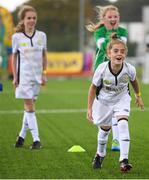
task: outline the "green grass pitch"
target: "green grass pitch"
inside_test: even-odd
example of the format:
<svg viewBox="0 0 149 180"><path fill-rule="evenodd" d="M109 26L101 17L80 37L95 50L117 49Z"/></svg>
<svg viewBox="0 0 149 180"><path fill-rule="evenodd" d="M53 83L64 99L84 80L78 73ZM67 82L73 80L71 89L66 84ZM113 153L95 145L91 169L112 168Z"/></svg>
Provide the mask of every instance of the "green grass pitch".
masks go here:
<svg viewBox="0 0 149 180"><path fill-rule="evenodd" d="M29 148L32 143L32 139L29 131L28 131L24 147L19 149L14 148L14 144L21 127L23 111L23 101L14 99L14 90L11 82L9 81L3 83L3 92L0 92L0 179L82 179L145 179L149 178L149 173L148 169L149 165L149 144L149 137L148 133L149 129L149 85L141 85L142 93L146 109L142 112L135 106L133 92L132 93L133 98L131 115L129 119L129 123L131 139L131 143L129 159L133 166L133 168L131 172L123 174L119 171L119 165L118 161L119 157L119 153L110 151L111 143L111 134L109 138L107 150L107 155L105 159L101 170L92 170L91 162L96 150L97 128L86 120L86 115L87 97L90 80L86 79L69 79L61 80L49 79L47 86L41 89L40 95L36 103L37 116L41 141L43 148L40 150L30 150ZM74 145L79 145L84 148L87 152L79 153L71 153L66 151Z"/></svg>

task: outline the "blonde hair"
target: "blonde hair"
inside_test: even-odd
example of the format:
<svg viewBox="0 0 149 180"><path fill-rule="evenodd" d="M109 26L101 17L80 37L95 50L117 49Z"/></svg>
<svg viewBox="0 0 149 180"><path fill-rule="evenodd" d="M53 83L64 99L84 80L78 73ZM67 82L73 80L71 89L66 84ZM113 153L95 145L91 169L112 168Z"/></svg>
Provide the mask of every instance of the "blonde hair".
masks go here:
<svg viewBox="0 0 149 180"><path fill-rule="evenodd" d="M109 10L113 10L117 12L118 12L119 15L119 11L117 7L113 5L109 5L105 6L97 6L96 5L95 10L97 13L97 19L100 21L97 23L90 22L88 25L86 25L87 30L91 32L93 32L100 27L104 25L103 19L106 14Z"/></svg>
<svg viewBox="0 0 149 180"><path fill-rule="evenodd" d="M110 37L111 39L112 40L108 43L107 47L106 51L107 49L107 54L106 52L107 56L109 52L115 44L122 44L124 46L125 50L125 54L127 55L128 50L127 46L125 42L118 38L117 33L112 33Z"/></svg>
<svg viewBox="0 0 149 180"><path fill-rule="evenodd" d="M23 5L18 13L18 17L19 21L15 29L15 32L24 32L24 27L25 29L23 21L27 12L30 11L32 11L36 13L37 15L37 12L34 7L27 5Z"/></svg>

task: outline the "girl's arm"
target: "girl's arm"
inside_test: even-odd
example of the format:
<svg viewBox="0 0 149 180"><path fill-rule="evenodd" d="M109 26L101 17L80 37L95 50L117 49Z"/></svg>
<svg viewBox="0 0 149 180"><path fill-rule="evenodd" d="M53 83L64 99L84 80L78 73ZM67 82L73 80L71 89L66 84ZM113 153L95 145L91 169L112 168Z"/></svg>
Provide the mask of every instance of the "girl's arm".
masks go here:
<svg viewBox="0 0 149 180"><path fill-rule="evenodd" d="M99 38L96 43L96 45L98 48L100 50L103 43L105 43L105 38Z"/></svg>
<svg viewBox="0 0 149 180"><path fill-rule="evenodd" d="M17 53L13 53L12 56L12 66L13 80L13 84L16 88L17 87L19 82L18 83L17 70Z"/></svg>
<svg viewBox="0 0 149 180"><path fill-rule="evenodd" d="M87 114L87 118L91 123L93 121L92 114L92 107L96 92L97 87L93 84L92 83L89 89L88 96L88 101Z"/></svg>
<svg viewBox="0 0 149 180"><path fill-rule="evenodd" d="M137 106L141 108L143 110L144 109L144 105L143 101L141 97L141 94L139 84L136 78L133 82L132 80L131 83L135 93L136 102Z"/></svg>
<svg viewBox="0 0 149 180"><path fill-rule="evenodd" d="M43 71L46 71L47 65L47 53L44 49L43 54Z"/></svg>
<svg viewBox="0 0 149 180"><path fill-rule="evenodd" d="M46 71L47 65L47 53L44 49L43 54L43 68L42 81L42 85L46 85L45 84L47 81L47 75L46 77L47 73Z"/></svg>
<svg viewBox="0 0 149 180"><path fill-rule="evenodd" d="M94 39L96 43L96 48L97 46L100 51L101 48L103 43L105 43L105 40L106 36L105 38L106 33L104 29L103 28L102 26L101 28L97 29L94 33Z"/></svg>

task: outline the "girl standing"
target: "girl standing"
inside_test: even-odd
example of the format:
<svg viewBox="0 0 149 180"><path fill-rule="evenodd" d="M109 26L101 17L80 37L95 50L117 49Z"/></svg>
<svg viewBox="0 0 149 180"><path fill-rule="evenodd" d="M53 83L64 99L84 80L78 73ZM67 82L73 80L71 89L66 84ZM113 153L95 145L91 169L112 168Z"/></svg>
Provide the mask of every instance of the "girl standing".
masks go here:
<svg viewBox="0 0 149 180"><path fill-rule="evenodd" d="M26 136L26 132L29 127L33 140L33 143L30 149L37 149L41 148L41 146L38 129L37 121L35 111L35 100L36 100L40 90L40 85L44 85L46 82L46 73L47 59L46 54L47 48L46 41L47 43L46 35L44 32L36 30L37 14L36 10L33 7L25 5L20 10L18 14L19 22L16 28L16 33L12 37L12 47L13 53L12 57L13 77L13 83L15 87L15 97L19 99L24 99L24 114L22 123L22 127L16 142L15 147L22 147Z"/></svg>

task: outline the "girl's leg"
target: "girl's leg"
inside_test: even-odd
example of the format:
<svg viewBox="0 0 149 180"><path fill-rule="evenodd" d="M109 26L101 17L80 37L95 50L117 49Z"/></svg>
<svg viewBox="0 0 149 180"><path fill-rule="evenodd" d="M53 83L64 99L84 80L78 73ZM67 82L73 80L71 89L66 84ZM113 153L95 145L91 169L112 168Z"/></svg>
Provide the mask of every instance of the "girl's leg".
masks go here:
<svg viewBox="0 0 149 180"><path fill-rule="evenodd" d="M109 132L111 128L111 127L106 128L102 127L99 127L97 141L98 145L97 146L97 154L99 154L99 156L104 157L106 156L106 150L108 138Z"/></svg>
<svg viewBox="0 0 149 180"><path fill-rule="evenodd" d="M128 125L128 119L124 118L120 118L118 121L118 127L119 135L120 151L120 159L118 160L122 161L124 159L128 159L129 150L130 142L129 130Z"/></svg>
<svg viewBox="0 0 149 180"><path fill-rule="evenodd" d="M128 117L120 117L118 120L118 127L119 135L120 151L120 159L119 157L121 171L128 171L132 168L131 164L128 163L129 150L130 144L130 137L129 132L128 121Z"/></svg>
<svg viewBox="0 0 149 180"><path fill-rule="evenodd" d="M114 151L120 151L119 142L118 127L118 125L117 118L113 117L112 120L112 137L113 135L112 141L112 145L111 150Z"/></svg>
<svg viewBox="0 0 149 180"><path fill-rule="evenodd" d="M22 123L22 127L18 137L17 138L15 145L15 147L22 147L23 146L26 135L26 132L28 128L28 124L26 116L26 112L24 111L23 119Z"/></svg>
<svg viewBox="0 0 149 180"><path fill-rule="evenodd" d="M36 147L40 146L40 140L39 136L38 127L37 121L35 113L34 100L30 99L25 99L24 101L24 105L26 112L26 117L28 125L29 128L32 135L33 141L32 149L33 148L34 150L34 146L38 146Z"/></svg>
<svg viewBox="0 0 149 180"><path fill-rule="evenodd" d="M102 164L102 162L104 158L106 155L106 150L108 138L109 132L111 128L112 127L106 126L108 127L99 127L98 135L97 140L97 145L98 143L97 148L97 152L93 161L93 167L94 169L99 168L101 168Z"/></svg>
<svg viewBox="0 0 149 180"><path fill-rule="evenodd" d="M26 112L24 111L23 119L21 131L20 130L19 136L23 138L24 140L26 136L26 132L28 128L28 124L26 116Z"/></svg>

